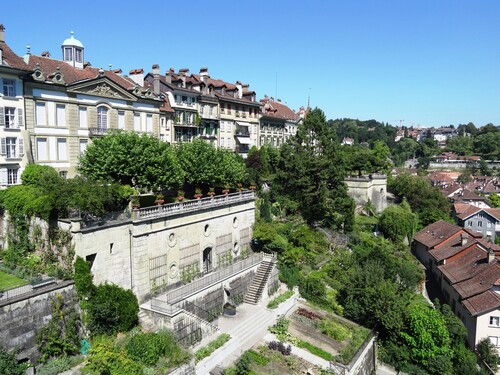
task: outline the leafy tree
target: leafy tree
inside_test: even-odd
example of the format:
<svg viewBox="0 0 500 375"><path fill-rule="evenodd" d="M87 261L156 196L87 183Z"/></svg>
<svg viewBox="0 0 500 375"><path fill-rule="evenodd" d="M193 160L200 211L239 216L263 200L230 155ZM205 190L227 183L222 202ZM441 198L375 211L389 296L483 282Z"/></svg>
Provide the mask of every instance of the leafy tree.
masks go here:
<svg viewBox="0 0 500 375"><path fill-rule="evenodd" d="M406 320L406 327L400 334L402 340L408 347L411 352L412 359L422 366L437 367L441 365L446 369L451 369L451 362L447 364L452 355L450 344L451 340L444 320L440 313L428 305L424 302L418 302L411 305ZM448 370L445 373L451 372Z"/></svg>
<svg viewBox="0 0 500 375"><path fill-rule="evenodd" d="M94 180L116 181L124 185L137 186L144 190L158 190L171 188L179 186L184 180L183 172L177 159L176 154L171 146L155 137L144 134L140 135L134 132L128 132L116 131L104 137L96 139L87 149L80 159L79 171L84 176Z"/></svg>
<svg viewBox="0 0 500 375"><path fill-rule="evenodd" d="M498 194L494 193L493 193L489 195L488 200L491 206L497 208L499 208L500 206L500 197Z"/></svg>
<svg viewBox="0 0 500 375"><path fill-rule="evenodd" d="M347 188L343 181L345 174L344 162L338 145L335 141L335 135L332 129L327 126L324 114L321 110L316 108L309 113L293 139L289 143L282 145L276 179L277 185L272 187L277 189L280 195L287 197L296 203L303 217L310 223L319 221L329 226L351 230L353 223L354 202L347 194Z"/></svg>
<svg viewBox="0 0 500 375"><path fill-rule="evenodd" d="M473 138L468 136L460 136L456 137L453 137L447 140L446 149L448 151L456 153L457 155L464 156L472 155L473 151Z"/></svg>
<svg viewBox="0 0 500 375"><path fill-rule="evenodd" d="M204 184L207 185L214 185L220 181L218 181L221 174L221 167L223 156L214 146L200 139L197 139L192 142L181 143L177 149L177 156L181 167L185 174L185 182L189 184L196 185Z"/></svg>
<svg viewBox="0 0 500 375"><path fill-rule="evenodd" d="M392 240L401 242L405 240L409 242L416 230L418 222L417 216L412 212L410 206L404 199L400 206L394 205L390 206L384 210L379 219L380 229L384 236Z"/></svg>
<svg viewBox="0 0 500 375"><path fill-rule="evenodd" d="M478 343L476 348L479 359L487 364L493 371L497 371L500 365L500 356L496 350L495 346L488 338L484 338Z"/></svg>
<svg viewBox="0 0 500 375"><path fill-rule="evenodd" d="M87 297L92 296L95 292L96 287L93 283L93 277L90 269L91 265L81 257L77 256L74 265L75 270L74 274L75 280L75 287L77 292L80 299L84 299Z"/></svg>
<svg viewBox="0 0 500 375"><path fill-rule="evenodd" d="M479 154L488 159L497 159L500 154L500 131L495 131L493 132L485 132L480 134L475 137L473 142L474 148L474 153Z"/></svg>

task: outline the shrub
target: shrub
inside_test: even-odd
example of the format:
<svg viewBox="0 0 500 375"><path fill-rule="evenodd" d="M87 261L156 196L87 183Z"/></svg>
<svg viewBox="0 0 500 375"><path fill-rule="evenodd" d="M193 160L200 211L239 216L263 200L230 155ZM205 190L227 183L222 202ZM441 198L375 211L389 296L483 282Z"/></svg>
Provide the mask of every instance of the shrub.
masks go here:
<svg viewBox="0 0 500 375"><path fill-rule="evenodd" d="M184 360L183 350L179 347L173 332L167 330L163 330L156 333L138 333L131 338L126 345L126 349L129 357L144 364L144 365L151 366L155 365L162 356L168 357L168 366L174 366L183 362Z"/></svg>
<svg viewBox="0 0 500 375"><path fill-rule="evenodd" d="M126 290L116 285L110 284L104 284L97 286L95 293L89 301L88 314L89 312L89 329L93 335L106 334L113 335L120 331L122 332L127 331L134 327L138 322L139 305L136 297L131 290Z"/></svg>
<svg viewBox="0 0 500 375"><path fill-rule="evenodd" d="M287 300L292 296L293 296L294 292L293 290L289 290L278 296L276 297L268 303L267 308L273 309L277 308L279 304Z"/></svg>
<svg viewBox="0 0 500 375"><path fill-rule="evenodd" d="M16 353L11 353L7 352L4 348L0 346L0 374L19 375L24 375L26 370L29 367L29 363L25 363L21 364L18 363L16 357Z"/></svg>
<svg viewBox="0 0 500 375"><path fill-rule="evenodd" d="M321 321L319 325L321 332L330 337L340 342L343 341L351 336L350 330L341 324L336 322L331 319L326 319Z"/></svg>
<svg viewBox="0 0 500 375"><path fill-rule="evenodd" d="M79 355L77 356L63 356L56 358L50 360L40 367L37 367L36 372L37 375L56 375L71 369L85 360L84 356Z"/></svg>
<svg viewBox="0 0 500 375"><path fill-rule="evenodd" d="M291 345L286 345L280 341L272 341L268 344L268 348L272 350L279 351L281 354L286 356L291 354Z"/></svg>
<svg viewBox="0 0 500 375"><path fill-rule="evenodd" d="M196 351L195 354L196 362L198 362L207 357L211 355L214 351L223 346L226 342L230 340L231 336L225 333L220 335L206 346Z"/></svg>
<svg viewBox="0 0 500 375"><path fill-rule="evenodd" d="M260 353L257 352L253 350L248 350L246 353L246 354L253 363L254 361L257 365L264 366L268 364L270 360L266 357Z"/></svg>

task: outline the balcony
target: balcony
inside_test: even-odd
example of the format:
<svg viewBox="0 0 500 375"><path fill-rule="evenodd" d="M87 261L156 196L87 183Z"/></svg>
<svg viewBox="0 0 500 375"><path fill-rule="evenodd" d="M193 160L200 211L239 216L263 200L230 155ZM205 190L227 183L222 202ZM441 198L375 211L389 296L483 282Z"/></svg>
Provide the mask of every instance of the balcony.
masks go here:
<svg viewBox="0 0 500 375"><path fill-rule="evenodd" d="M108 131L108 128L104 128L98 127L96 128L89 128L89 136L92 137L101 137L107 135Z"/></svg>
<svg viewBox="0 0 500 375"><path fill-rule="evenodd" d="M235 133L235 135L240 136L250 137L250 133L248 127L244 126L236 126Z"/></svg>

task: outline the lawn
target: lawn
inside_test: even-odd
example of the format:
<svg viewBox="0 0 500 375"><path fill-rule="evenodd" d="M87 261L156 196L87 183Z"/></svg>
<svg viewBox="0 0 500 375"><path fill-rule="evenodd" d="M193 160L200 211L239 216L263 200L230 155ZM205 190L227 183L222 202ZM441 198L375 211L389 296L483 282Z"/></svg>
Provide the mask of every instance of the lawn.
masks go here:
<svg viewBox="0 0 500 375"><path fill-rule="evenodd" d="M3 291L27 284L27 281L24 280L12 275L0 271L0 291Z"/></svg>

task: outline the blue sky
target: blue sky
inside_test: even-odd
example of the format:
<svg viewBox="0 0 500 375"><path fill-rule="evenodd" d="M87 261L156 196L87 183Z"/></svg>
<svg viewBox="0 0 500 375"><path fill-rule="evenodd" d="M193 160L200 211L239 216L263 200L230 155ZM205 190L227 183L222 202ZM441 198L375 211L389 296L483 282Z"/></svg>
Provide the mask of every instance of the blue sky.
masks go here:
<svg viewBox="0 0 500 375"><path fill-rule="evenodd" d="M131 69L142 68L149 73L153 64L159 64L162 74L170 67L187 68L198 74L200 67L207 67L212 78L219 78L233 83L239 80L250 85L260 99L264 94L280 98L295 111L310 98L311 107L320 107L328 118L345 118L374 119L392 124L425 127L474 122L478 127L490 123L500 126L500 0L410 0L240 1L100 1L90 0L78 3L66 1L23 2L23 10L16 1L5 1L1 5L0 22L6 26L6 41L17 54L24 54L28 43L35 55L47 50L56 58L61 58L60 44L74 31L75 37L85 45L85 59L95 67L120 68L127 73Z"/></svg>

